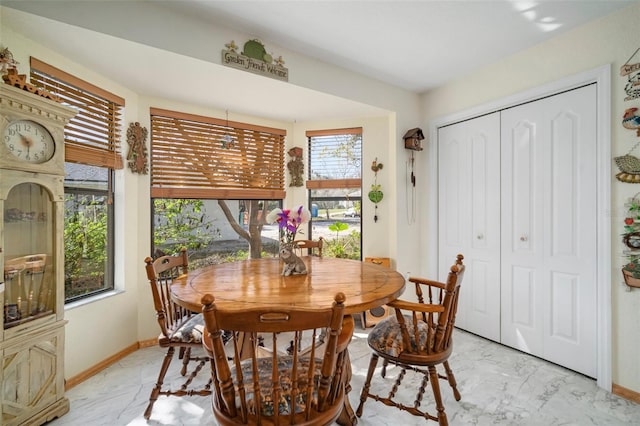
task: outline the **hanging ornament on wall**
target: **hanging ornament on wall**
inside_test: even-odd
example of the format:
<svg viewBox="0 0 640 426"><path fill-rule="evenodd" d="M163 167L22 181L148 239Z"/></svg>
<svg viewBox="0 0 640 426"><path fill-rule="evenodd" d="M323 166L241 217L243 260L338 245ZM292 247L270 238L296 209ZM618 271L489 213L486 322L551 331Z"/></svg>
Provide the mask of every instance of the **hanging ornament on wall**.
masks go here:
<svg viewBox="0 0 640 426"><path fill-rule="evenodd" d="M291 176L291 180L289 186L295 187L299 187L303 186L304 164L302 158L303 152L303 148L299 147L293 147L287 153L293 158L287 163L287 167L289 171Z"/></svg>
<svg viewBox="0 0 640 426"><path fill-rule="evenodd" d="M377 184L377 172L383 168L383 163L377 163L377 157L373 162L371 168L374 172L374 184L371 185L371 189L368 194L368 198L375 204L374 222L377 222L378 218L377 210L378 204L383 198L383 193L381 190L381 185Z"/></svg>
<svg viewBox="0 0 640 426"><path fill-rule="evenodd" d="M627 101L640 98L640 58L636 57L640 51L639 47L620 69L620 76L627 76L627 83L625 86L625 91L627 95L623 101ZM629 63L633 60L637 61L631 63Z"/></svg>
<svg viewBox="0 0 640 426"><path fill-rule="evenodd" d="M629 151L628 153L622 156L613 158L621 172L616 175L616 179L622 182L629 183L640 183L640 158L630 154L640 145L640 141L638 141ZM623 127L630 130L635 130L639 138L640 136L640 115L636 115L639 108L632 107L634 108L629 108L625 111L622 122Z"/></svg>
<svg viewBox="0 0 640 426"><path fill-rule="evenodd" d="M228 114L228 110L226 110L226 126L225 133L222 139L221 140L222 148L225 149L232 149L234 146L234 142L232 137L229 133L229 125Z"/></svg>
<svg viewBox="0 0 640 426"><path fill-rule="evenodd" d="M139 122L130 123L127 133L127 142L129 146L129 151L127 157L129 167L133 173L148 174L148 165L146 141L148 132L146 128L142 127Z"/></svg>

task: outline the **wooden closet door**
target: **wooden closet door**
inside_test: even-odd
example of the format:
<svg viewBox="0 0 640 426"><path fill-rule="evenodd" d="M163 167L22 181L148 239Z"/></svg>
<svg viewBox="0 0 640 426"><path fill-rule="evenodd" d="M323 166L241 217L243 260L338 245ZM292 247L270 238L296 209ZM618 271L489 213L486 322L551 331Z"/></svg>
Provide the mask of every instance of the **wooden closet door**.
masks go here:
<svg viewBox="0 0 640 426"><path fill-rule="evenodd" d="M467 267L461 287L456 323L458 327L496 341L500 340L500 221L500 151L499 112L438 129L439 173L439 277L444 281L457 253L463 253Z"/></svg>
<svg viewBox="0 0 640 426"><path fill-rule="evenodd" d="M502 152L502 270L501 277L502 317L501 338L503 343L593 377L596 373L596 232L597 226L596 191L596 89L595 84L502 111Z"/></svg>

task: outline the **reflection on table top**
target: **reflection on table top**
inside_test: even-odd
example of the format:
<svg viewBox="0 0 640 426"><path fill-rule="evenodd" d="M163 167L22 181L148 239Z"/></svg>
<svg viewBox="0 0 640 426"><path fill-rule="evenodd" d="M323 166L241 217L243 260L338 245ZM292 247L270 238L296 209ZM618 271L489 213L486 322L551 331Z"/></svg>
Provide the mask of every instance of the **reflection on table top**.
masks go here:
<svg viewBox="0 0 640 426"><path fill-rule="evenodd" d="M287 276L281 276L283 262L275 258L257 259L214 265L191 271L178 279L171 289L172 295L176 302L194 311L201 311L201 297L207 293L213 294L219 309L248 309L252 307L284 305L314 308L329 306L333 301L334 295L341 290L346 296L345 313L352 314L379 306L396 299L404 291L405 283L404 278L397 272L379 265L352 260L331 258L302 257L307 267L307 274Z"/></svg>

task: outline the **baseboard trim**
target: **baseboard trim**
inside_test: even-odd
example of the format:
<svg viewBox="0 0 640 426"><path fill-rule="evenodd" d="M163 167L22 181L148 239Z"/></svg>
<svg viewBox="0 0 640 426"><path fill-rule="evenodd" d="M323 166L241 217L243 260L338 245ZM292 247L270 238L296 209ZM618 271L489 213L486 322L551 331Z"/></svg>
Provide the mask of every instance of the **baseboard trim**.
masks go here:
<svg viewBox="0 0 640 426"><path fill-rule="evenodd" d="M158 345L158 340L156 337L155 339L151 339L140 341L138 344L140 349L154 346Z"/></svg>
<svg viewBox="0 0 640 426"><path fill-rule="evenodd" d="M612 393L616 395L626 399L640 404L640 392L633 391L631 390L615 384L612 384Z"/></svg>
<svg viewBox="0 0 640 426"><path fill-rule="evenodd" d="M65 391L70 389L88 379L106 368L122 359L128 355L145 346L141 346L143 342L138 342L133 344L119 352L109 357L88 369L66 380L65 381ZM153 341L157 343L157 340Z"/></svg>

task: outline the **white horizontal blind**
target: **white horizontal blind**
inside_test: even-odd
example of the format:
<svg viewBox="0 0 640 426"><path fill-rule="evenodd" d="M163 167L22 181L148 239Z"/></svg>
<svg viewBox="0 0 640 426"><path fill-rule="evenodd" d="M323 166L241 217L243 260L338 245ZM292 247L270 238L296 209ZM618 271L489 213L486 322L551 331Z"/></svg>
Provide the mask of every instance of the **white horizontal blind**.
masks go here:
<svg viewBox="0 0 640 426"><path fill-rule="evenodd" d="M306 132L309 142L309 179L306 186L311 189L326 188L359 188L361 184L362 128L350 128L348 129L341 129L317 131L310 131Z"/></svg>

